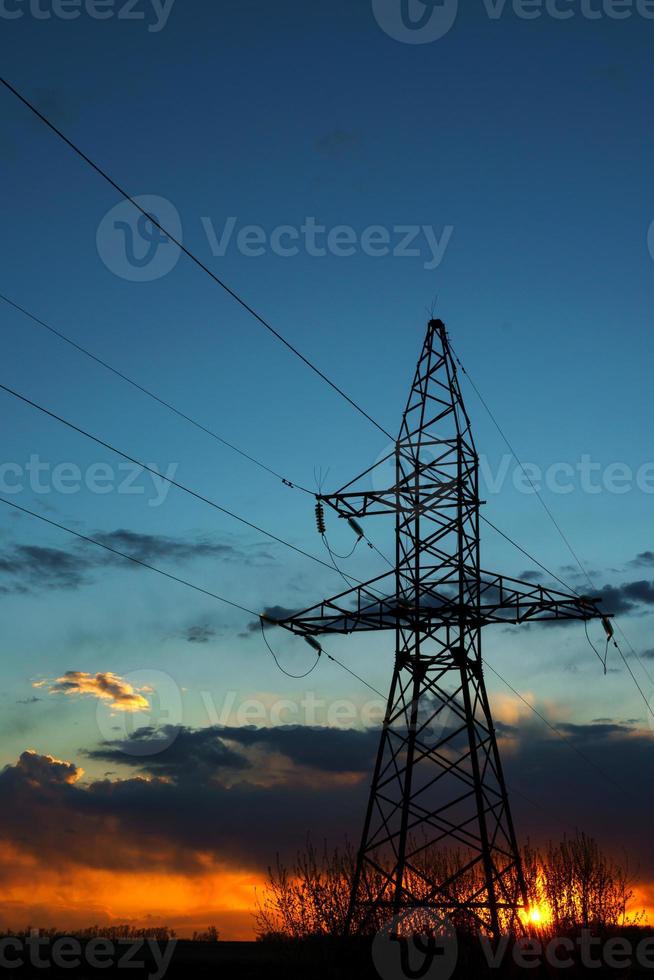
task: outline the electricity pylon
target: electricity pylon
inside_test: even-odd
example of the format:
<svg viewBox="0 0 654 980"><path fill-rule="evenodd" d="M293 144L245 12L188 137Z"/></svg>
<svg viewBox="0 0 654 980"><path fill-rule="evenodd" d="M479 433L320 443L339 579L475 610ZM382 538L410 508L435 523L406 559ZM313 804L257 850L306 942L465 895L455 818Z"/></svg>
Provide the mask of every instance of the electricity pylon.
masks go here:
<svg viewBox="0 0 654 980"><path fill-rule="evenodd" d="M382 463L394 460L395 474L391 487L369 489L371 467L336 493L319 497L360 532L357 520L376 515L395 515L395 561L392 570L277 623L317 645L314 636L394 629L396 638L394 669L372 782L350 904L348 924L377 923L415 908L430 908L456 922L471 922L497 938L503 930L519 928L519 912L527 906L524 876L483 672L481 628L491 624L603 617L595 601L482 570L479 557L479 489L478 458L445 327L441 320L430 320L396 445ZM461 865L444 871L428 859L441 844L457 847Z"/></svg>

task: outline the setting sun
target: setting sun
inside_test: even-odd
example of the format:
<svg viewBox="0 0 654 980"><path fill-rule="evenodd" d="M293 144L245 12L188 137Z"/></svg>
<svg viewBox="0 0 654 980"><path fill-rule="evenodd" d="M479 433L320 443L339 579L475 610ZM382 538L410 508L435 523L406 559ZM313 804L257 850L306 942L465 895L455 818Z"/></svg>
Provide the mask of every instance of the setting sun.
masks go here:
<svg viewBox="0 0 654 980"><path fill-rule="evenodd" d="M524 925L529 925L537 927L542 927L546 925L550 922L552 917L550 912L546 905L542 904L538 904L531 907L521 914L521 919Z"/></svg>

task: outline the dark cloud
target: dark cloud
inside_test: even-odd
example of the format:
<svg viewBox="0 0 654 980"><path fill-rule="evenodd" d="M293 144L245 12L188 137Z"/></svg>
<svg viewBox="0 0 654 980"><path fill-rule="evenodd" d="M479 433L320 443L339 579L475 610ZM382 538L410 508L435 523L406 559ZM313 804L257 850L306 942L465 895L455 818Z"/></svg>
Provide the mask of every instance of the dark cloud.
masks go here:
<svg viewBox="0 0 654 980"><path fill-rule="evenodd" d="M283 620L296 614L298 610L277 605L266 607L263 611L263 616L273 621ZM259 631L261 627L261 621L258 619L249 623L246 628L248 633ZM265 629L274 628L274 622L267 622L264 620L263 625Z"/></svg>
<svg viewBox="0 0 654 980"><path fill-rule="evenodd" d="M103 544L126 553L139 560L151 563L160 560L188 561L199 558L224 558L231 559L240 557L240 552L233 545L221 543L212 543L205 540L187 541L166 536L145 534L122 529L109 533L96 535L96 539Z"/></svg>
<svg viewBox="0 0 654 980"><path fill-rule="evenodd" d="M258 729L246 727L223 730L223 737L246 746L258 746L281 753L297 765L306 766L320 771L337 773L354 772L367 773L374 759L379 740L379 733L375 730L348 730L331 728L298 726L284 726Z"/></svg>
<svg viewBox="0 0 654 980"><path fill-rule="evenodd" d="M68 550L28 545L16 545L5 549L0 561L0 594L24 594L47 590L75 590L93 581L94 573L99 568L113 566L137 569L138 565L106 553L90 544L78 543ZM252 549L241 550L233 544L209 541L205 539L187 540L161 535L144 534L123 529L118 529L112 532L95 534L96 539L105 546L124 553L139 561L153 564L167 561L181 563L204 558L211 558L223 561L243 561L249 564L253 559Z"/></svg>
<svg viewBox="0 0 654 980"><path fill-rule="evenodd" d="M519 579L527 581L540 581L543 579L543 575L541 572L534 570L526 570L521 572L518 576Z"/></svg>
<svg viewBox="0 0 654 980"><path fill-rule="evenodd" d="M245 777L228 782L208 777L203 766L179 779L137 776L126 779L103 779L86 784L80 780L84 772L71 763L61 763L46 756L34 756L0 772L0 791L4 803L0 811L0 836L55 870L76 865L87 867L195 873L205 873L208 857L227 865L264 870L278 852L287 857L304 846L310 829L316 840L343 841L343 836L356 834L365 800L365 784L299 781L269 785ZM63 846L62 827L71 832Z"/></svg>
<svg viewBox="0 0 654 980"><path fill-rule="evenodd" d="M127 765L144 773L176 779L184 779L201 771L207 775L226 769L246 771L252 769L252 762L244 755L230 746L235 745L245 749L256 748L268 753L279 753L296 765L327 773L367 772L372 764L379 737L377 730L361 731L319 727L285 726L266 728L213 726L195 730L187 728L139 728L127 742L120 740L105 743L101 748L85 753L89 758ZM167 746L157 753L158 745Z"/></svg>
<svg viewBox="0 0 654 980"><path fill-rule="evenodd" d="M0 560L0 590L6 594L11 593L23 594L41 589L77 589L87 580L88 563L78 555L59 549L34 546L19 545L8 549Z"/></svg>
<svg viewBox="0 0 654 980"><path fill-rule="evenodd" d="M636 558L628 562L628 565L632 567L654 567L654 552L650 550L646 550L646 551L639 553Z"/></svg>
<svg viewBox="0 0 654 980"><path fill-rule="evenodd" d="M590 724L581 725L568 723L559 723L556 727L575 742L595 744L611 736L618 735L629 735L631 731L631 726L627 724L616 723L611 720L599 720Z"/></svg>
<svg viewBox="0 0 654 980"><path fill-rule="evenodd" d="M33 697L17 700L16 703L25 705L37 703L43 699L34 696Z"/></svg>
<svg viewBox="0 0 654 980"><path fill-rule="evenodd" d="M599 598L602 603L603 612L617 614L629 612L641 605L654 605L654 582L649 582L645 580L640 580L618 586L606 585L601 590L593 592L593 596Z"/></svg>
<svg viewBox="0 0 654 980"><path fill-rule="evenodd" d="M183 635L187 642L192 643L208 643L217 633L216 628L206 623L189 626L185 629Z"/></svg>
<svg viewBox="0 0 654 980"><path fill-rule="evenodd" d="M216 729L211 727L196 730L166 726L161 730L146 728L138 729L126 744L122 739L109 742L99 749L87 752L87 757L112 763L120 763L136 768L141 772L178 781L215 778L225 769L245 771L251 768L251 764L245 756L229 747ZM158 744L164 747L157 752ZM141 756L132 753L141 752Z"/></svg>
<svg viewBox="0 0 654 980"><path fill-rule="evenodd" d="M647 659L654 660L654 649L649 649L645 651L641 654L641 658Z"/></svg>
<svg viewBox="0 0 654 980"><path fill-rule="evenodd" d="M0 838L56 868L76 863L86 867L162 869L201 873L208 859L263 870L278 852L285 858L304 846L308 832L317 841L342 842L344 835L355 841L360 833L378 733L295 728L271 729L211 728L203 730L182 729L177 740L156 757L127 760L138 772L131 778L85 782L76 764L27 752L0 773ZM541 842L582 828L620 856L623 849L639 858L641 875L654 877L654 857L651 850L651 814L654 803L654 785L645 777L654 764L654 740L648 731L611 720L588 724L557 723L567 741L557 737L536 720L497 724L505 770L520 838ZM88 754L93 758L126 764L117 741ZM266 779L281 753L289 762L276 780ZM143 739L150 742L158 733L147 729ZM71 831L63 845L61 827Z"/></svg>
<svg viewBox="0 0 654 980"><path fill-rule="evenodd" d="M654 582L643 580L625 584L621 588L622 594L635 603L651 605L654 605Z"/></svg>

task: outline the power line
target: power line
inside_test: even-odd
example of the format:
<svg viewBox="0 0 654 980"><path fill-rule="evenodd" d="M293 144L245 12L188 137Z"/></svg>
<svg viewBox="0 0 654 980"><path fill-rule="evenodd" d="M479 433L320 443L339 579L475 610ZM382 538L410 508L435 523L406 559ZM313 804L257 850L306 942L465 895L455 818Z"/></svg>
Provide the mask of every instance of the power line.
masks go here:
<svg viewBox="0 0 654 980"><path fill-rule="evenodd" d="M236 446L214 431L179 409L171 403L113 366L54 327L5 295L0 292L0 299L64 342L167 409L242 457L246 459L278 479L285 485L294 489L298 489L313 496L312 491L288 479L260 460Z"/></svg>
<svg viewBox="0 0 654 980"><path fill-rule="evenodd" d="M0 299L64 342L167 409L231 450L282 482L286 487L299 490L314 497L314 492L296 482L290 480L279 472L187 414L168 401L78 343L4 294L0 293ZM374 551L392 568L393 564L365 534L364 539L370 549Z"/></svg>
<svg viewBox="0 0 654 980"><path fill-rule="evenodd" d="M92 537L77 531L65 525L0 496L0 503L4 504L33 517L51 526L67 532L80 539L137 565L141 566L198 592L245 612L257 618L259 614L236 602L216 593L194 584L180 577L159 568L141 559L135 557L110 546Z"/></svg>
<svg viewBox="0 0 654 980"><path fill-rule="evenodd" d="M550 570L521 546L505 532L503 531L488 519L480 514L480 519L495 531L508 542L510 543L531 561L537 565L550 576L562 585L568 590L576 595L578 595L575 589L557 575Z"/></svg>
<svg viewBox="0 0 654 980"><path fill-rule="evenodd" d="M0 503L32 517L59 530L63 531L85 542L93 545L115 556L152 571L161 576L243 612L262 622L261 614L219 594L195 584L181 577L166 571L152 564L113 547L97 539L76 530L12 501L0 496ZM383 697L379 691L335 657L323 650L325 656L363 684ZM320 657L319 655L313 667L305 675L292 675L282 667L267 641L264 634L264 639L279 669L288 676L297 679L308 676L315 668Z"/></svg>
<svg viewBox="0 0 654 980"><path fill-rule="evenodd" d="M615 625L616 625L634 657L638 660L649 682L654 685L654 680L648 670L643 660L632 645L619 622L615 621Z"/></svg>
<svg viewBox="0 0 654 980"><path fill-rule="evenodd" d="M316 668L320 660L321 652L318 652L315 662L305 673L299 674L294 674L288 671L282 666L267 639L265 635L264 621L263 616L259 618L260 623L262 638L280 672L292 679L303 679L309 676Z"/></svg>
<svg viewBox="0 0 654 980"><path fill-rule="evenodd" d="M385 700L387 699L387 696L385 695L372 685L369 683L361 676L349 668L349 667L332 655L323 650L323 654L330 660L339 666L353 677Z"/></svg>
<svg viewBox="0 0 654 980"><path fill-rule="evenodd" d="M221 505L173 479L161 473L157 470L78 426L7 386L0 384L0 390L4 391L70 429L138 466L173 486L248 527L305 557L309 558L333 572L333 567L327 562L278 536L251 522ZM353 576L348 576L354 581L363 584Z"/></svg>
<svg viewBox="0 0 654 980"><path fill-rule="evenodd" d="M148 221L171 241L237 303L299 359L389 439L394 438L367 412L310 360L295 347L260 314L223 280L219 277L151 214L147 211L100 166L85 153L9 82L5 78L0 78L0 83L38 118L88 165L144 216Z"/></svg>
<svg viewBox="0 0 654 980"><path fill-rule="evenodd" d="M583 761L592 766L606 779L623 792L627 793L626 789L616 782L598 765L593 760L580 750L576 744L565 734L555 726L490 664L486 658L484 662L494 675L540 719L548 728L568 745Z"/></svg>
<svg viewBox="0 0 654 980"><path fill-rule="evenodd" d="M631 668L628 662L616 640L614 637L613 642L616 649L617 649L624 664L632 678L646 706L648 711L654 719L654 711L643 691L641 686Z"/></svg>
<svg viewBox="0 0 654 980"><path fill-rule="evenodd" d="M585 569L566 535L549 507L532 480L494 414L470 375L465 368L450 343L451 348L457 363L466 377L485 409L512 456L516 461L542 506L548 515L568 549L584 575L588 578L588 574Z"/></svg>
<svg viewBox="0 0 654 980"><path fill-rule="evenodd" d="M559 523L529 475L493 412L469 373L464 366L450 343L451 348L457 363L481 402L498 432L529 483L534 493L555 527L577 565L593 591L597 591L597 587ZM643 661L629 641L621 625L616 620L616 625L651 683L654 683ZM619 651L649 711L654 715L641 687L614 639L614 644ZM520 546L497 528L494 529L501 534L524 554L536 561ZM575 594L579 593L556 576L553 576ZM552 575L539 561L535 563ZM482 517L489 524L491 523Z"/></svg>

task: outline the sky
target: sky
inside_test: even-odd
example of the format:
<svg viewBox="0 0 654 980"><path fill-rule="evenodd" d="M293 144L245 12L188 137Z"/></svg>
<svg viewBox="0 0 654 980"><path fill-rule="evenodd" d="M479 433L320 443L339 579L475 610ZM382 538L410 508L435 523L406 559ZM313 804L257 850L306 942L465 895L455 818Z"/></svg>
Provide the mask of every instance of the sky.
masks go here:
<svg viewBox="0 0 654 980"><path fill-rule="evenodd" d="M647 699L654 695L651 385L654 225L650 4L571 0L537 6L484 1L429 7L409 0L413 29L402 21L400 0L271 5L257 0L108 3L5 0L0 6L3 75L238 293L388 431L396 434L428 318L434 311L445 320L457 353L580 559L627 635L622 647ZM359 835L382 698L330 662L300 681L280 673L251 616L97 549L5 504L0 515L0 595L4 656L0 781L10 803L0 818L0 852L7 888L0 904L2 922L166 921L184 930L216 921L225 936L249 937L253 891L277 849L290 853L311 834L335 840ZM339 396L168 241L160 243L112 189L5 89L0 91L4 250L0 293L288 479L311 490L335 490L387 453L391 440ZM615 849L628 845L643 882L642 902L654 908L654 869L647 815L651 810L652 716L615 650L605 675L579 626L486 630L487 661L628 792L584 766L493 674L487 675L522 838L562 834L581 827ZM303 607L343 589L340 576L156 478L3 391L2 497L254 610ZM312 498L245 460L75 349L2 300L2 384L285 540L330 562L315 528ZM484 514L574 589L592 588L518 468L466 377L461 382L480 451ZM330 640L330 649L382 693L391 679L392 636ZM519 577L535 564L486 527L482 537L482 566ZM286 671L303 674L314 658L305 643L275 632L268 639ZM343 565L360 578L381 571L376 554L362 546ZM343 555L355 544L348 528L330 519L329 541ZM380 520L369 527L382 550L392 545L392 525ZM591 639L603 649L602 628L591 625ZM288 737L288 723L316 729Z"/></svg>

